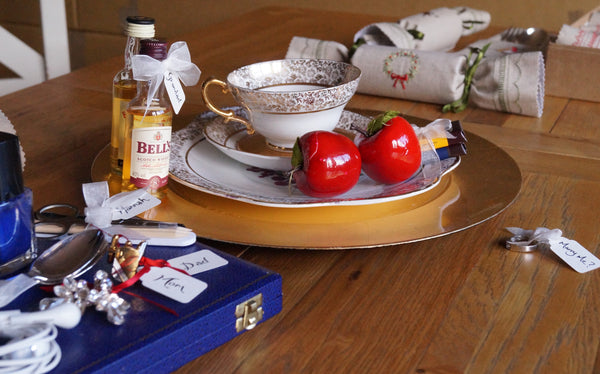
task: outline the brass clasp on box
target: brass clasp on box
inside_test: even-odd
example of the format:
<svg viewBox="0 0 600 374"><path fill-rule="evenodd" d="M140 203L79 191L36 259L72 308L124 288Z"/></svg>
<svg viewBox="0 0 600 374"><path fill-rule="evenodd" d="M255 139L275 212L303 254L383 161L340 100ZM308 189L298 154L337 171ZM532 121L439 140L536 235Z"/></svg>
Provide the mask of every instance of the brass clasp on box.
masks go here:
<svg viewBox="0 0 600 374"><path fill-rule="evenodd" d="M249 330L255 327L259 321L263 320L263 307L262 309L263 298L262 294L258 294L250 299L243 302L237 305L235 313L236 319L236 331L239 332L246 330Z"/></svg>

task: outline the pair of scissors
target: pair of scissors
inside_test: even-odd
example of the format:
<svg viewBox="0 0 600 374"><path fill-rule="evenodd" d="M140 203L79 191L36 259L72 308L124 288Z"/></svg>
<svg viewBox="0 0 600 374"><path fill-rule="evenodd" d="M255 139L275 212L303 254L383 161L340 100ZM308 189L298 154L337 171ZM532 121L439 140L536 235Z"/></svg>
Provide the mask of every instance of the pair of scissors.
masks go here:
<svg viewBox="0 0 600 374"><path fill-rule="evenodd" d="M35 234L37 238L44 239L54 239L62 237L63 235L74 234L85 230L88 224L78 208L70 204L64 203L56 203L44 206L34 212L35 224ZM118 225L134 227L158 228L167 229L184 228L184 226L178 223L154 221L136 217L121 219L112 221L112 225Z"/></svg>
<svg viewBox="0 0 600 374"><path fill-rule="evenodd" d="M35 234L37 238L55 239L67 234L73 234L84 230L87 225L85 218L80 212L78 208L70 204L62 203L57 203L44 206L34 212L35 224Z"/></svg>

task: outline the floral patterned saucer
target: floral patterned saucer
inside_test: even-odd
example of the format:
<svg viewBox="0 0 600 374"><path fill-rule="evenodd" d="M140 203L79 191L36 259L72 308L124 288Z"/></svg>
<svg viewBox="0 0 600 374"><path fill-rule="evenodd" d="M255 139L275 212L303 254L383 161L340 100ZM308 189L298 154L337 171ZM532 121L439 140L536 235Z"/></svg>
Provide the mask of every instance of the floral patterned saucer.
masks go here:
<svg viewBox="0 0 600 374"><path fill-rule="evenodd" d="M204 135L209 142L226 155L242 163L259 168L282 171L289 171L291 168L291 151L287 151L276 149L267 145L266 139L261 135L257 133L250 135L246 132L246 127L240 123L230 122L226 123L222 117L216 117L206 121L204 128ZM360 128L366 128L370 118L357 113L345 110L343 111L335 131L348 134L352 137L354 131L353 126ZM232 110L239 116L246 117L244 111L239 107L228 108Z"/></svg>
<svg viewBox="0 0 600 374"><path fill-rule="evenodd" d="M289 179L282 161L283 155L262 155L251 152L241 151L233 145L240 139L221 134L218 137L209 130L205 132L212 138L209 142L204 130L223 120L212 112L206 112L199 115L191 124L173 134L171 153L170 177L177 182L199 191L248 203L265 206L290 208L328 206L333 205L364 205L380 203L403 199L421 194L432 189L440 182L441 178L459 165L461 158L450 158L442 161L442 176L435 178L427 178L420 172L404 183L392 185L377 184L365 175L361 176L356 186L346 193L332 198L324 199L315 198L304 195L293 185L289 185ZM368 121L367 117L345 110L339 124L340 131L349 130L352 123ZM271 162L280 162L281 168L271 167ZM239 134L232 125L227 124L233 134ZM266 163L255 166L258 159ZM214 143L221 144L213 147Z"/></svg>

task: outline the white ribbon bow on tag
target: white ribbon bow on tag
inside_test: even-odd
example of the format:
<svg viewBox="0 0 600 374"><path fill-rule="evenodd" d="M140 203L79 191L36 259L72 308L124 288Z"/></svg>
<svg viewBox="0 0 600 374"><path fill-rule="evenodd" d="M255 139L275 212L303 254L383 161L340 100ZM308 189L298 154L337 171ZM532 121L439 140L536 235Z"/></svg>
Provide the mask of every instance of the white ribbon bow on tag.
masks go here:
<svg viewBox="0 0 600 374"><path fill-rule="evenodd" d="M132 59L132 68L134 79L139 80L150 81L150 85L147 98L147 109L149 106L160 85L163 80L168 93L175 113L178 113L185 100L185 95L179 80L186 86L192 86L198 83L201 73L200 69L196 65L191 62L191 56L188 48L186 42L180 41L172 44L168 52L167 58L163 62L146 55L135 55Z"/></svg>
<svg viewBox="0 0 600 374"><path fill-rule="evenodd" d="M514 235L512 239L514 238L513 243L523 246L524 245L529 245L535 242L548 244L550 240L560 238L562 235L562 231L559 229L548 229L543 227L539 227L534 230L529 230L516 227L507 227L506 229Z"/></svg>
<svg viewBox="0 0 600 374"><path fill-rule="evenodd" d="M82 188L85 202L87 206L85 209L85 222L93 225L99 228L105 228L111 225L112 221L131 218L152 208L160 204L161 200L153 196L145 189L123 192L110 197L109 194L108 182L98 182L83 184Z"/></svg>

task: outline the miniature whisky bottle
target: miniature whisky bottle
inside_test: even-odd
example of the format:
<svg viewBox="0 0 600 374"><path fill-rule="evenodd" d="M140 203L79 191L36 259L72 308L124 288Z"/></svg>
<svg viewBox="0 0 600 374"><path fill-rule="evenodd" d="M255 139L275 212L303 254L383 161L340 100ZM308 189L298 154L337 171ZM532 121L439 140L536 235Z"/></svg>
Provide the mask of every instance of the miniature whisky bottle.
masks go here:
<svg viewBox="0 0 600 374"><path fill-rule="evenodd" d="M125 61L124 68L116 74L113 80L113 98L110 159L111 163L111 173L116 176L121 176L124 153L125 124L126 110L131 99L135 97L137 90L137 86L136 82L133 78L131 67L131 62L132 56L139 53L140 45L140 40L153 38L155 33L154 24L155 22L153 18L138 16L127 17L127 41L124 55Z"/></svg>
<svg viewBox="0 0 600 374"><path fill-rule="evenodd" d="M154 96L149 98L150 81L138 81L137 90L137 96L131 100L127 109L124 160L122 172L122 190L127 191L144 188L158 198L164 197L168 181L173 110L170 102L165 93L165 88L162 80ZM167 43L153 39L151 40L142 40L140 54L144 54L162 62L167 56Z"/></svg>

